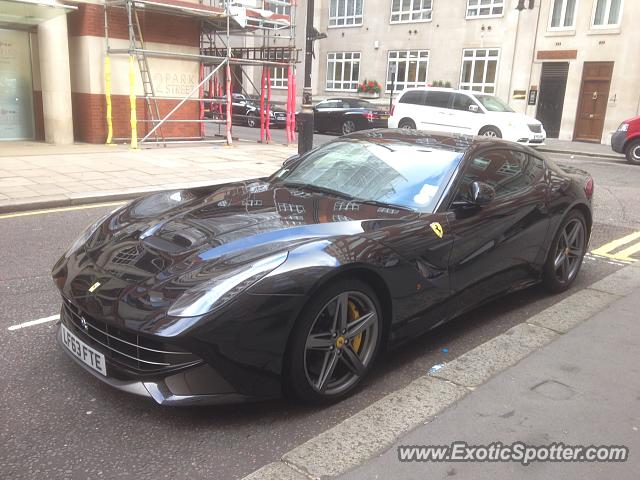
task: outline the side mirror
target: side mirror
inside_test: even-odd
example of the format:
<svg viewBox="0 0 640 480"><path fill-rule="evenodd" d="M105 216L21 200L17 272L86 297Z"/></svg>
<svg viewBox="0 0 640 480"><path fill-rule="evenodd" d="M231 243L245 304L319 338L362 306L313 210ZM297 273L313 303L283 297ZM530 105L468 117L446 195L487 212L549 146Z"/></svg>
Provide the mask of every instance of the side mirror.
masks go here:
<svg viewBox="0 0 640 480"><path fill-rule="evenodd" d="M300 160L300 156L298 155L293 155L285 160L283 163L283 167L290 167L294 165Z"/></svg>
<svg viewBox="0 0 640 480"><path fill-rule="evenodd" d="M491 186L483 182L473 181L470 186L471 202L476 205L479 206L485 205L492 202L495 197L495 189Z"/></svg>
<svg viewBox="0 0 640 480"><path fill-rule="evenodd" d="M473 105L469 105L468 110L473 113L479 113L480 111L479 107L477 105L471 104Z"/></svg>

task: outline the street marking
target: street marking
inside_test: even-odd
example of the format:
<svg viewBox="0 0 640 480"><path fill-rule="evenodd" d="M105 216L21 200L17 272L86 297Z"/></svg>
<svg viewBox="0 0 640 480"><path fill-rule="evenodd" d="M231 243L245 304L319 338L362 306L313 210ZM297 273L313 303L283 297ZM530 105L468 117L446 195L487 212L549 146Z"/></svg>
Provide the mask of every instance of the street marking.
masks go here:
<svg viewBox="0 0 640 480"><path fill-rule="evenodd" d="M32 326L59 320L60 316L59 314L51 316L26 322L8 327L8 331L13 331Z"/></svg>
<svg viewBox="0 0 640 480"><path fill-rule="evenodd" d="M124 204L126 202L120 201L118 202L112 202L95 204L91 204L76 206L55 208L22 212L13 213L5 214L0 214L0 219L14 218L18 217L38 215L52 213L72 211L105 207L116 206Z"/></svg>
<svg viewBox="0 0 640 480"><path fill-rule="evenodd" d="M632 257L632 255L640 251L640 242L632 244L632 242L640 239L640 231L638 231L608 243L592 251L591 254L604 257L610 258L614 260L626 262L634 262L638 260ZM617 252L615 251L628 245L633 244Z"/></svg>

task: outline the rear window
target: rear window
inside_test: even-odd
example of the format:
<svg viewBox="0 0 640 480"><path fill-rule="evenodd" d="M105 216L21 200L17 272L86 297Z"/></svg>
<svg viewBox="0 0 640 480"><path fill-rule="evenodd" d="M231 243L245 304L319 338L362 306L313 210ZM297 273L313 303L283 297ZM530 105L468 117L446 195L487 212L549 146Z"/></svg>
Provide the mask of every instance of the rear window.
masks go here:
<svg viewBox="0 0 640 480"><path fill-rule="evenodd" d="M411 104L416 105L424 105L426 97L427 92L425 91L415 90L417 91L408 91L400 98L399 103Z"/></svg>
<svg viewBox="0 0 640 480"><path fill-rule="evenodd" d="M452 94L448 92L432 91L427 92L426 105L428 106L440 108L450 108L451 102Z"/></svg>

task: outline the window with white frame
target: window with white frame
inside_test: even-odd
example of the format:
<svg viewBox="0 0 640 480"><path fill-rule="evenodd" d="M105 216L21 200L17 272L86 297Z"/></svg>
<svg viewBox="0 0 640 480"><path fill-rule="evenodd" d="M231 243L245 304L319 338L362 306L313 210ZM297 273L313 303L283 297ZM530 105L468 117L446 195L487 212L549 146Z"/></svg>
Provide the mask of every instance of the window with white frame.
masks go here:
<svg viewBox="0 0 640 480"><path fill-rule="evenodd" d="M429 64L429 50L405 50L401 51L389 51L388 56L386 91L390 93L392 84L394 82L394 91L399 91L408 88L426 86L428 68Z"/></svg>
<svg viewBox="0 0 640 480"><path fill-rule="evenodd" d="M327 63L326 90L356 91L358 86L361 54L358 52L336 52L327 54Z"/></svg>
<svg viewBox="0 0 640 480"><path fill-rule="evenodd" d="M576 9L577 0L554 0L553 8L551 12L550 25L550 29L570 29L575 27Z"/></svg>
<svg viewBox="0 0 640 480"><path fill-rule="evenodd" d="M495 94L496 90L497 77L499 53L499 49L465 49L463 52L463 58L460 85L460 89L467 90L472 90L486 93Z"/></svg>
<svg viewBox="0 0 640 480"><path fill-rule="evenodd" d="M622 4L623 0L596 0L592 24L595 27L614 27L619 25L620 23L622 11Z"/></svg>
<svg viewBox="0 0 640 480"><path fill-rule="evenodd" d="M467 9L466 18L472 18L485 17L502 16L504 11L504 6L505 0L467 0Z"/></svg>
<svg viewBox="0 0 640 480"><path fill-rule="evenodd" d="M286 89L288 85L288 67L272 67L270 74L270 79L271 87L277 89Z"/></svg>
<svg viewBox="0 0 640 480"><path fill-rule="evenodd" d="M432 0L392 0L391 5L391 23L416 22L432 20Z"/></svg>
<svg viewBox="0 0 640 480"><path fill-rule="evenodd" d="M291 14L291 6L289 5L281 4L277 4L269 2L267 2L267 6L268 10L277 14L286 15L290 16Z"/></svg>
<svg viewBox="0 0 640 480"><path fill-rule="evenodd" d="M363 19L363 0L330 0L329 25L330 27L343 26L351 26L362 25Z"/></svg>

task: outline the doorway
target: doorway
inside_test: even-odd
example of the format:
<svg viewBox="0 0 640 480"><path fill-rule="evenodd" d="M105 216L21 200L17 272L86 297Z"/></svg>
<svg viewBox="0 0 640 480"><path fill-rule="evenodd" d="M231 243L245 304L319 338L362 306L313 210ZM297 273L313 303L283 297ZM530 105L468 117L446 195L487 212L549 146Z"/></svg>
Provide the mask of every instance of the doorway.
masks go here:
<svg viewBox="0 0 640 480"><path fill-rule="evenodd" d="M0 140L21 140L34 138L33 91L31 65L31 58L29 34L23 31L0 29Z"/></svg>
<svg viewBox="0 0 640 480"><path fill-rule="evenodd" d="M549 138L558 138L559 136L564 103L567 81L569 66L569 62L545 62L542 67L542 71L538 104L536 118L542 123Z"/></svg>
<svg viewBox="0 0 640 480"><path fill-rule="evenodd" d="M585 62L583 72L574 136L574 140L589 142L601 142L603 132L614 62Z"/></svg>

